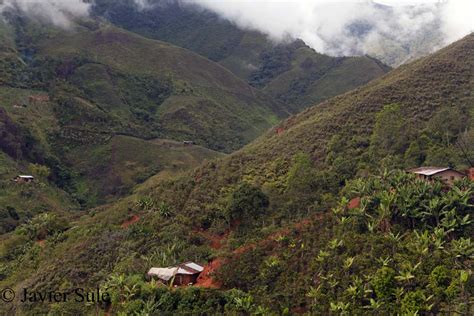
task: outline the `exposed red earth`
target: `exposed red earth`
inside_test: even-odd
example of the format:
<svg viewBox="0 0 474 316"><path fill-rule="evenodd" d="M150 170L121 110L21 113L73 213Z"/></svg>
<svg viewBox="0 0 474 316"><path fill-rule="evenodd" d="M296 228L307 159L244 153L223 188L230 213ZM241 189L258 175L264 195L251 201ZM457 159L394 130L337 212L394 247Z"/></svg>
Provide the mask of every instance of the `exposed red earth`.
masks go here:
<svg viewBox="0 0 474 316"><path fill-rule="evenodd" d="M121 227L124 229L126 229L131 225L139 221L140 219L140 217L136 215L133 215L131 218L125 221L121 224Z"/></svg>

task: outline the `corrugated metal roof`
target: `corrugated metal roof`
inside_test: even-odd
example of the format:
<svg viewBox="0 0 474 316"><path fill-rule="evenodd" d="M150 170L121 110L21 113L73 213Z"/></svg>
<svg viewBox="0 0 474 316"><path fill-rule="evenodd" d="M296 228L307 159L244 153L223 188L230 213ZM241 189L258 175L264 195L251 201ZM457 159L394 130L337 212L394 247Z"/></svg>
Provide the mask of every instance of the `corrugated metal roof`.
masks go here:
<svg viewBox="0 0 474 316"><path fill-rule="evenodd" d="M148 271L148 275L153 275L158 277L166 281L170 280L174 275L179 274L193 275L201 272L205 269L202 266L193 262L187 262L175 267L161 268L152 268Z"/></svg>
<svg viewBox="0 0 474 316"><path fill-rule="evenodd" d="M200 265L193 262L188 262L183 264L185 265L185 266L190 268L196 271L201 272L204 270L204 267Z"/></svg>
<svg viewBox="0 0 474 316"><path fill-rule="evenodd" d="M177 271L177 274L183 274L192 275L198 273L199 273L199 272L191 270L181 267L179 267Z"/></svg>
<svg viewBox="0 0 474 316"><path fill-rule="evenodd" d="M167 281L171 279L178 271L178 268L174 267L170 267L172 268L152 268L148 271L148 275L152 276L156 276L163 280Z"/></svg>
<svg viewBox="0 0 474 316"><path fill-rule="evenodd" d="M21 178L28 179L33 179L34 177L30 175L20 175L17 177Z"/></svg>
<svg viewBox="0 0 474 316"><path fill-rule="evenodd" d="M421 168L417 168L408 170L410 172L427 176L431 176L448 170L452 170L451 168L433 167L419 167Z"/></svg>

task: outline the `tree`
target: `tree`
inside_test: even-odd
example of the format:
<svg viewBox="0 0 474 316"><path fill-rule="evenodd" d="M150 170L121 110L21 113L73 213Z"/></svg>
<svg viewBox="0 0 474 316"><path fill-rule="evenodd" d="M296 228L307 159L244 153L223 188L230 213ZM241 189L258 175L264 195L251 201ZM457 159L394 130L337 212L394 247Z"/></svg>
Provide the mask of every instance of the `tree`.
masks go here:
<svg viewBox="0 0 474 316"><path fill-rule="evenodd" d="M422 134L421 136L417 137L417 139L411 142L404 156L406 167L417 167L422 165L426 159L427 151L430 145L430 140L426 134Z"/></svg>
<svg viewBox="0 0 474 316"><path fill-rule="evenodd" d="M471 129L466 131L460 135L456 143L456 147L457 147L464 162L471 167L474 167L474 129Z"/></svg>
<svg viewBox="0 0 474 316"><path fill-rule="evenodd" d="M46 179L50 174L50 169L46 166L38 164L29 164L28 168L32 175L36 176L38 178L42 179Z"/></svg>
<svg viewBox="0 0 474 316"><path fill-rule="evenodd" d="M371 147L378 153L377 156L384 156L388 154L395 154L400 153L405 145L407 137L407 125L404 119L404 117L399 105L395 104L391 104L385 106L380 112L376 114L376 120L373 132L371 138Z"/></svg>
<svg viewBox="0 0 474 316"><path fill-rule="evenodd" d="M303 209L311 204L312 200L314 200L316 193L314 189L316 181L316 175L309 155L304 153L298 153L295 157L287 176L287 184L286 195L294 209Z"/></svg>
<svg viewBox="0 0 474 316"><path fill-rule="evenodd" d="M231 201L230 206L228 209L228 217L229 221L241 220L246 219L254 219L264 213L264 211L268 208L269 202L268 197L257 187L251 185L247 183L243 183L233 192Z"/></svg>
<svg viewBox="0 0 474 316"><path fill-rule="evenodd" d="M448 147L450 145L455 141L456 137L462 133L465 128L466 124L466 114L462 110L457 107L445 107L440 110L432 117L428 123L427 128L428 133L432 139L438 140L444 147Z"/></svg>

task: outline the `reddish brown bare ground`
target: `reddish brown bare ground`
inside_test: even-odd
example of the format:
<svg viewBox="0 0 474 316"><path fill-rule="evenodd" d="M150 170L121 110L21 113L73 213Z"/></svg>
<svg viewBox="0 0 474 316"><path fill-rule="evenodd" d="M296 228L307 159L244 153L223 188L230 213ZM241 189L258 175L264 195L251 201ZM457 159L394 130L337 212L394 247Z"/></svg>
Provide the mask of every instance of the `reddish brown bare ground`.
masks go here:
<svg viewBox="0 0 474 316"><path fill-rule="evenodd" d="M37 243L42 249L45 245L45 240L38 240Z"/></svg>
<svg viewBox="0 0 474 316"><path fill-rule="evenodd" d="M360 197L355 197L357 198L354 198L349 202L348 207L350 209L354 209L359 207L360 205L361 200Z"/></svg>
<svg viewBox="0 0 474 316"><path fill-rule="evenodd" d="M213 260L210 263L204 267L204 269L199 276L195 285L195 286L207 288L220 288L221 284L212 278L212 274L219 269L222 264L222 259L218 258L217 258Z"/></svg>
<svg viewBox="0 0 474 316"><path fill-rule="evenodd" d="M216 258L209 263L209 264L205 266L198 279L195 286L198 286L208 288L220 288L222 285L212 278L212 274L216 272L224 262L224 258ZM263 239L256 243L250 243L242 246L234 250L232 253L238 255L246 252L256 247L273 241L279 237L288 235L291 229L285 228L268 236L267 238ZM227 238L229 232L227 231L223 236L215 236L208 234L204 231L199 232L211 241L211 247L214 249L220 249L222 246L222 241ZM293 225L293 228L299 230L311 224L312 219L305 219ZM323 214L319 214L313 219L316 220L322 219Z"/></svg>
<svg viewBox="0 0 474 316"><path fill-rule="evenodd" d="M140 217L136 215L133 215L130 219L122 223L121 226L122 228L126 229L131 225L135 223L140 220Z"/></svg>

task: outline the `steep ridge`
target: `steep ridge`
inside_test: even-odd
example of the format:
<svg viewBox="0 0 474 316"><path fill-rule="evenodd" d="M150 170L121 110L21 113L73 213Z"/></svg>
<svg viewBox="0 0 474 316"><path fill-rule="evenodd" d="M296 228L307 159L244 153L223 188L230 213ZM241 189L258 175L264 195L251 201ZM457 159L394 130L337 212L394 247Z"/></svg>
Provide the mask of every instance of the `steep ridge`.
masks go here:
<svg viewBox="0 0 474 316"><path fill-rule="evenodd" d="M137 80L148 77L172 86L162 93L161 106L155 106L151 115L155 115L156 123L163 128L162 134L189 136L214 149L232 150L249 141L263 130L287 114L281 105L261 94L220 66L186 50L161 42L146 39L128 32L109 26L105 26L97 30L74 33L63 33L51 39L46 40L39 44L39 55L65 60L83 57L86 61L74 70L70 78L73 83L89 92L93 100L100 104L100 100L94 100L94 87L88 82L93 75L98 76L97 80L107 81L101 85L114 83L114 70L121 75L137 76ZM139 91L130 91L124 97L132 107L134 99L130 101L126 97L134 98ZM204 120L206 114L219 115L219 120ZM220 124L229 126L230 132L222 130L219 134ZM223 138L215 141L204 139L212 135ZM240 139L240 144L226 145L235 138ZM214 113L206 113L213 109ZM105 85L102 90L107 91ZM107 75L113 77L108 79Z"/></svg>
<svg viewBox="0 0 474 316"><path fill-rule="evenodd" d="M288 114L283 105L250 86L223 67L190 51L163 42L147 39L121 29L94 21L83 21L73 29L66 31L41 25L20 16L0 27L5 48L1 55L0 103L3 115L28 137L29 147L22 148L23 155L14 158L22 161L18 169L26 171L29 162L47 165L51 170L50 180L71 193L85 206L95 205L129 192L133 185L144 180L165 165L173 165L166 157L175 157L178 152L189 151L199 162L219 155L214 151L230 152L251 141ZM135 173L123 181L111 175L114 147L113 138L118 135L130 136L127 143L141 150L136 152L136 163L148 161L146 168L133 168ZM149 161L143 140L172 139L179 142L188 141L211 150L194 151L189 147L178 150L160 160ZM5 138L1 148L7 151L21 145L21 139ZM150 152L155 152L160 146L149 143ZM101 182L109 183L107 191ZM166 151L165 146L158 151Z"/></svg>
<svg viewBox="0 0 474 316"><path fill-rule="evenodd" d="M296 41L286 44L277 44L258 32L239 29L233 24L204 9L175 1L153 2L144 9L139 9L133 2L101 0L95 2L93 13L100 16L121 27L146 37L165 41L189 49L222 65L247 82L289 105L294 113L314 104L350 90L362 85L386 73L391 68L369 57L336 58L319 54L301 41Z"/></svg>
<svg viewBox="0 0 474 316"><path fill-rule="evenodd" d="M467 165L455 145L468 129L472 131L473 97L474 34L430 56L397 69L365 86L317 105L283 122L241 150L224 158L203 165L194 171L176 179L154 177L136 189L134 194L116 203L96 209L71 223L76 229L65 230L62 240L48 239L34 269L27 260L16 266L17 259L11 250L12 246L27 243L15 235L4 248L2 263L12 260L6 267L8 277L0 282L1 286L48 288L83 286L93 287L111 275L129 275L128 281L137 284L151 264L165 266L193 259L202 264L216 256L210 241L197 236L194 232L205 229L219 236L231 231L224 249L231 252L242 245L263 239L291 223L336 205L336 196L345 182L357 175L363 175L382 167L393 169L435 162L442 164L452 163L461 168ZM316 286L319 276L304 277L311 264L315 266L315 255L329 242L338 243L330 240L334 232L326 232L341 219L333 218L326 222L318 221L301 230L308 231L303 242L293 230L289 236L294 239L276 241L285 247L285 258L280 258L274 242L269 242L264 256L259 248L245 253L227 270L233 279L224 283L249 291L261 279L279 281L279 291L286 283L285 297L279 292L269 293L262 301L272 306L276 302L286 308L303 306L307 297L301 288ZM299 280L300 276L305 282L297 289L288 285L285 280ZM357 253L370 253L361 237L354 245L360 245ZM279 271L280 262L293 262L294 270ZM84 310L83 306L67 305L60 311ZM138 220L123 230L122 223L138 216ZM250 263L254 258L259 258L260 271ZM34 312L44 311L47 307L34 305ZM24 310L29 308L16 303L13 308ZM396 192L389 186L385 194ZM323 306L331 306L327 297ZM383 244L371 243L372 249ZM427 137L428 145L419 142ZM390 136L398 135L396 143ZM24 247L27 253L35 249ZM326 237L317 240L320 233ZM447 154L438 155L440 150Z"/></svg>
<svg viewBox="0 0 474 316"><path fill-rule="evenodd" d="M314 168L321 171L315 189L319 187L337 189L340 183L360 172L377 168L384 163L383 159L388 157L387 166L410 167L425 163L450 164L466 167L467 163L460 155L459 150L453 145L463 132L473 128L473 62L474 36L472 34L431 56L399 68L365 86L317 105L284 121L238 152L218 162L204 166L198 171L199 183L193 183L188 198L173 201L185 209L200 203L212 203L226 187L231 187L240 181L250 181L264 187L268 186L278 191L286 188L288 172L295 157L300 153L307 154ZM377 122L377 114L383 113L386 106L395 105L398 109L390 120L402 119L404 126L392 131L389 122L383 121L379 128L374 128ZM413 161L406 158L408 149L418 144L418 138L427 136L433 151L425 149L423 161ZM376 142L375 131L386 130L397 135L404 143L381 149ZM435 138L439 131L431 131L434 127L454 134L448 143ZM437 152L442 149L447 152L446 157L438 157ZM459 126L445 126L448 122ZM439 124L440 115L444 123Z"/></svg>

